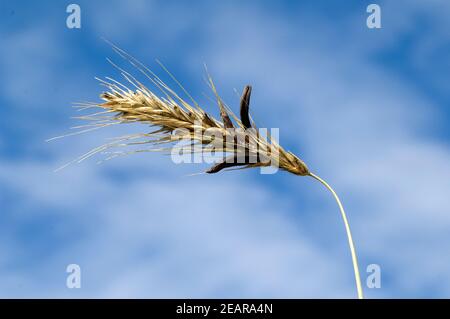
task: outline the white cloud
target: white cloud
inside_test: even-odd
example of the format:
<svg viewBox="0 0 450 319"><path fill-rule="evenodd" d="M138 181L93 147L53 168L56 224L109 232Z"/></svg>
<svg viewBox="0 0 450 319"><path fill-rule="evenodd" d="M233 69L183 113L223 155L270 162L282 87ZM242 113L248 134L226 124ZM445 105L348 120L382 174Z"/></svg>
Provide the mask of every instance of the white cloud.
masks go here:
<svg viewBox="0 0 450 319"><path fill-rule="evenodd" d="M15 270L3 271L5 282L9 296L71 296L65 288L57 285L55 275L62 281L64 268L65 263L78 263L82 268L85 285L79 296L132 297L204 297L208 296L227 297L231 295L245 297L352 296L353 292L344 282L345 274L350 275L305 236L283 211L289 204L282 203L262 187L237 176L218 178L211 176L178 179L156 176L152 179L138 179L123 185L108 182L108 177L97 170L82 166L72 173L63 172L63 177L44 177L50 169L50 165L27 165L19 176L27 176L27 181L10 179L17 173L5 168L0 174L2 181L33 202L44 207L56 207L56 212L70 219L68 214L77 216L79 232L86 234L75 239L62 232L60 241L76 242L71 249L63 249L44 263L37 263L33 277ZM38 289L50 277L50 283L45 291ZM26 282L27 291L18 285L18 281ZM29 207L28 216L39 212ZM12 247L18 244L10 241Z"/></svg>

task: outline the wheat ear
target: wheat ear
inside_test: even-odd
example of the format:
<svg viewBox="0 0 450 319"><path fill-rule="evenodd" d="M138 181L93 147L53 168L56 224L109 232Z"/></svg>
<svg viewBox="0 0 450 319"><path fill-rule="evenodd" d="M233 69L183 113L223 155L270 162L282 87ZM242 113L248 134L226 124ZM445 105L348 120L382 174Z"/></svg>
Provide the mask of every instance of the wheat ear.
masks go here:
<svg viewBox="0 0 450 319"><path fill-rule="evenodd" d="M238 166L242 169L274 165L283 170L299 176L311 176L323 184L334 196L339 206L345 226L349 243L355 275L358 297L363 298L362 290L355 250L347 218L339 198L331 187L323 180L311 172L303 161L291 152L285 150L274 140L264 138L255 130L256 126L249 114L251 86L245 86L240 103L240 120L221 99L211 78L207 77L209 84L216 98L222 121L216 119L204 111L173 76L161 65L192 101L192 104L184 100L158 77L141 63L118 47L112 45L114 50L129 62L148 78L161 93L164 97L159 97L130 74L112 63L119 70L129 86L110 78L99 80L108 90L100 95L104 103L83 103L78 106L82 109L101 108L99 112L79 117L80 119L93 121L94 123L77 128L83 128L82 132L122 123L139 123L158 128L155 131L129 135L118 138L112 142L100 146L79 157L75 161L80 162L98 153L111 154L107 159L122 155L139 152L173 150L174 147L159 147L182 140L190 143L180 150L191 153L200 152L207 152L214 139L202 134L195 134L198 129L201 133L212 130L223 138L221 143L214 145L216 151L228 155L225 159L212 167L205 172L211 174ZM144 149L128 152L117 152L109 153L109 149L137 145L159 146L158 148ZM176 134L181 128L184 133ZM233 138L229 142L230 133ZM245 138L238 138L243 134Z"/></svg>

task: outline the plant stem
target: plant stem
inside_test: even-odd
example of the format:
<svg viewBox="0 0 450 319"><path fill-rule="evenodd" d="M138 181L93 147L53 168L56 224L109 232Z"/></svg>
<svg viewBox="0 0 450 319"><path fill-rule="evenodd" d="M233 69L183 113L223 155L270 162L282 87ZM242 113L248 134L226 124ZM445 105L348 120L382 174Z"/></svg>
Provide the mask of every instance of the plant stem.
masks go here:
<svg viewBox="0 0 450 319"><path fill-rule="evenodd" d="M329 184L322 179L318 176L312 173L309 173L310 176L317 180L325 186L333 195L338 205L344 222L351 254L354 271L358 297L359 299L363 299L363 294L360 276L357 259L356 253L353 241L349 224L343 207L339 198L336 193Z"/></svg>

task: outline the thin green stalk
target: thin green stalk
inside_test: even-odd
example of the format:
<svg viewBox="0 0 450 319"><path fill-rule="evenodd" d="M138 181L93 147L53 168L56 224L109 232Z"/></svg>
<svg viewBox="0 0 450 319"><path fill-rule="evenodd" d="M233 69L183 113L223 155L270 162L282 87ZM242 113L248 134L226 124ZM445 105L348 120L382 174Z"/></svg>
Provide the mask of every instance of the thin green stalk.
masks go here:
<svg viewBox="0 0 450 319"><path fill-rule="evenodd" d="M351 254L354 271L358 297L359 299L363 299L363 293L360 276L356 253L353 241L349 224L343 207L339 198L336 193L330 185L321 178L313 173L309 173L310 176L317 180L325 186L333 195L338 205L344 222Z"/></svg>

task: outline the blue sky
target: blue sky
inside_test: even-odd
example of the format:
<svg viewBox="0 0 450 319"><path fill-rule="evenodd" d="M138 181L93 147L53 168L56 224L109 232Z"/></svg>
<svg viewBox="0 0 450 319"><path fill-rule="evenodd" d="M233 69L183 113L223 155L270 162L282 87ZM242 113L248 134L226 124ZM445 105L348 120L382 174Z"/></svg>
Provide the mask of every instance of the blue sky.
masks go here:
<svg viewBox="0 0 450 319"><path fill-rule="evenodd" d="M106 60L107 56L125 65L101 38L106 37L168 79L153 60L160 59L207 110L217 116L217 107L202 95L209 90L204 81L203 62L207 64L225 101L236 110L238 99L237 94L247 82L253 85L252 114L260 127L280 127L280 143L304 159L310 169L329 181L341 196L351 224L363 275L368 264L380 264L382 275L381 289L365 289L366 297L450 298L449 252L450 232L450 166L449 133L450 33L448 1L377 1L382 11L382 29L370 30L365 26L367 1L277 1L218 2L130 1L77 1L81 8L82 29L76 30L65 27L67 1L2 1L0 5L0 100L4 114L0 118L0 297L289 297L355 297L352 267L342 221L330 194L314 180L285 174L260 175L258 170L186 177L207 168L203 165L174 165L166 155L148 154L129 156L97 165L95 158L54 173L54 169L113 137L146 128L131 126L116 127L47 143L45 139L68 132L70 127L81 123L70 117L78 115L70 103L81 101L97 101L102 88L93 77L120 76ZM82 289L66 288L66 265L79 264L82 272Z"/></svg>

